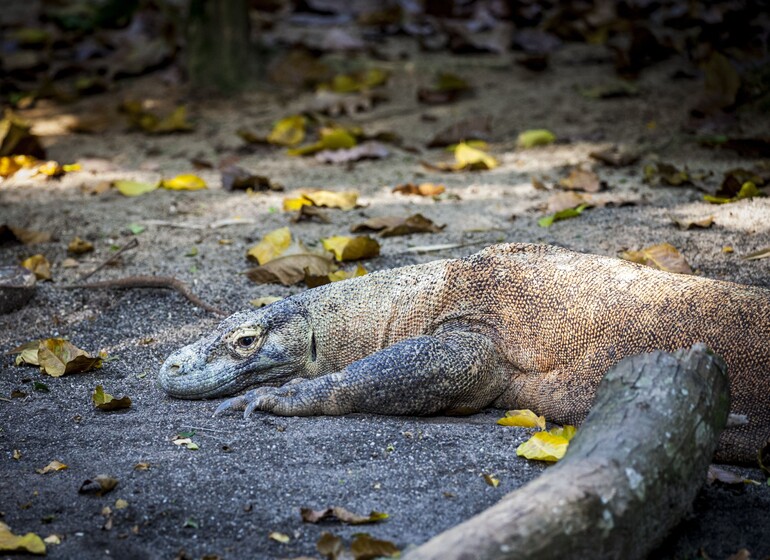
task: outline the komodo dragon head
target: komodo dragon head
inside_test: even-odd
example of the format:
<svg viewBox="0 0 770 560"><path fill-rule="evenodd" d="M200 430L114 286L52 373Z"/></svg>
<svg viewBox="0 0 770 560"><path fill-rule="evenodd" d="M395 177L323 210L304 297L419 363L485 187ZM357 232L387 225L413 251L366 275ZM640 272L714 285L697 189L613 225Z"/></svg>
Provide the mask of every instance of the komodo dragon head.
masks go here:
<svg viewBox="0 0 770 560"><path fill-rule="evenodd" d="M307 313L301 305L289 298L258 310L239 312L222 321L212 334L178 350L167 358L160 371L158 381L163 390L172 397L192 399L226 396L256 385L279 385L292 378L300 376L306 365L315 360L314 336Z"/></svg>

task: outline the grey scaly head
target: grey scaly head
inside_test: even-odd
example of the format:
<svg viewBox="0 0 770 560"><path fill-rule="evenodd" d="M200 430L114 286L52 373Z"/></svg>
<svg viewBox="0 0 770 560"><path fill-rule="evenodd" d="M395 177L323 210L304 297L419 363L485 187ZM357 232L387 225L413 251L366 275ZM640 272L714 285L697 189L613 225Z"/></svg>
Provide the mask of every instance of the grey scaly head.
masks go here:
<svg viewBox="0 0 770 560"><path fill-rule="evenodd" d="M304 372L308 363L314 360L313 334L307 313L299 303L290 298L257 310L241 311L222 321L213 333L171 354L161 368L158 379L161 387L168 395L178 398L193 399L227 396L257 385L280 385Z"/></svg>

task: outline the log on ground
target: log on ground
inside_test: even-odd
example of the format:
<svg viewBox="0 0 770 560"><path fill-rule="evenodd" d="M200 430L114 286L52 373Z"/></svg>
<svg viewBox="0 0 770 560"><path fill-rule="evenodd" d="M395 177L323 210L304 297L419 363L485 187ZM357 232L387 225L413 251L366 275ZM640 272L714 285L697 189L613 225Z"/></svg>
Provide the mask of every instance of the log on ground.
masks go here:
<svg viewBox="0 0 770 560"><path fill-rule="evenodd" d="M531 483L505 496L498 504L465 522L437 536L405 556L410 560L442 559L447 560L611 558L644 559L688 511L703 482L729 411L729 385L724 361L701 344L672 354L659 351L627 358L612 368L601 382L591 411L572 442L564 458Z"/></svg>

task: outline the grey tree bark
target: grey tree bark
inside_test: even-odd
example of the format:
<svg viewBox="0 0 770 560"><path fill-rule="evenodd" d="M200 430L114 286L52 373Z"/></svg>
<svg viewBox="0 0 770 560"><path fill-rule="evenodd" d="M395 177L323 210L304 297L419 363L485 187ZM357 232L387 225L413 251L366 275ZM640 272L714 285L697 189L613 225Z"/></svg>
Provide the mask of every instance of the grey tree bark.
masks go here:
<svg viewBox="0 0 770 560"><path fill-rule="evenodd" d="M499 503L471 519L439 535L405 556L410 560L549 559L644 558L686 514L703 482L729 411L729 384L724 362L701 344L672 354L658 351L625 359L608 372L599 387L594 404L562 460L526 486L505 496Z"/></svg>

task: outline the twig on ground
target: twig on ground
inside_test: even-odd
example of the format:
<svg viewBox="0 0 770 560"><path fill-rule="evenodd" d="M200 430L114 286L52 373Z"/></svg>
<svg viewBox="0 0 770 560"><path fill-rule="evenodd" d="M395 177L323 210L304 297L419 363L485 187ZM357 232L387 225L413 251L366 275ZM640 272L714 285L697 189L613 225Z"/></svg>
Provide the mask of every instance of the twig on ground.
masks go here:
<svg viewBox="0 0 770 560"><path fill-rule="evenodd" d="M91 271L81 276L78 281L82 282L87 279L106 266L113 262L124 252L130 249L137 247L139 243L137 238L135 236L127 243L117 251L101 264Z"/></svg>

